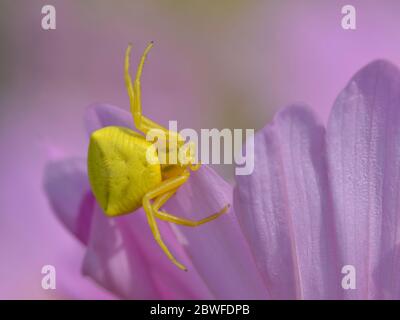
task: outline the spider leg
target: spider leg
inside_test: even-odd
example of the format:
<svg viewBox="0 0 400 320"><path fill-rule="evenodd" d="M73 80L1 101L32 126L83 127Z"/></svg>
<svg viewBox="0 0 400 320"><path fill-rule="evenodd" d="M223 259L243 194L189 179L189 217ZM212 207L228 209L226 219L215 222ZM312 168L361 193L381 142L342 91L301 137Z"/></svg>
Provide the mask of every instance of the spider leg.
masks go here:
<svg viewBox="0 0 400 320"><path fill-rule="evenodd" d="M161 184L152 190L147 193L143 198L143 207L146 213L149 225L156 241L171 261L182 270L187 271L186 267L177 261L165 244L162 239L155 219L155 211L151 202L152 199L156 198L156 197L174 190L174 191L184 183L186 182L189 177L189 173L185 171L181 175L164 180Z"/></svg>
<svg viewBox="0 0 400 320"><path fill-rule="evenodd" d="M141 102L141 96L140 79L144 63L148 53L153 45L152 41L147 47L142 55L141 59L136 76L134 84L132 84L132 80L129 73L130 61L130 54L132 46L133 45L129 44L126 53L125 57L124 74L125 82L130 100L131 112L133 116L136 128L146 134L150 130L156 128L166 132L167 129L158 124L154 122L142 115Z"/></svg>
<svg viewBox="0 0 400 320"><path fill-rule="evenodd" d="M146 134L153 129L158 129L165 133L167 140L172 139L177 139L178 144L182 144L181 138L178 133L172 132L168 130L164 127L157 123L146 117L142 115L141 96L141 85L140 81L145 61L149 52L153 46L153 42L150 42L142 55L133 84L131 77L129 73L130 63L130 55L132 46L133 45L129 44L126 50L125 58L124 73L125 82L127 89L130 101L131 112L133 116L136 128Z"/></svg>
<svg viewBox="0 0 400 320"><path fill-rule="evenodd" d="M218 212L207 217L197 221L183 218L170 214L166 212L157 210L155 214L156 217L162 220L177 224L178 224L190 227L196 227L203 224L211 221L217 218L226 212L230 206L231 205L227 205Z"/></svg>
<svg viewBox="0 0 400 320"><path fill-rule="evenodd" d="M197 221L179 217L163 211L158 210L175 194L176 190L175 189L158 196L154 201L152 206L155 213L155 217L165 221L186 226L192 227L196 227L205 223L213 220L217 218L223 214L226 213L230 206L229 204L216 213Z"/></svg>
<svg viewBox="0 0 400 320"><path fill-rule="evenodd" d="M143 198L143 207L146 213L151 230L156 241L171 261L181 269L187 271L186 267L179 263L166 246L162 239L155 219L156 218L173 223L191 227L195 227L215 219L227 212L229 205L227 205L218 212L200 220L196 221L178 217L168 213L159 210L173 195L177 190L181 186L188 180L190 173L186 170L178 175L165 180L158 186L146 194ZM150 201L154 199L153 203Z"/></svg>
<svg viewBox="0 0 400 320"><path fill-rule="evenodd" d="M161 195L155 198L154 202L153 203L153 209L156 211L162 207L165 203L170 198L175 194L176 190L177 189L169 191L168 192Z"/></svg>

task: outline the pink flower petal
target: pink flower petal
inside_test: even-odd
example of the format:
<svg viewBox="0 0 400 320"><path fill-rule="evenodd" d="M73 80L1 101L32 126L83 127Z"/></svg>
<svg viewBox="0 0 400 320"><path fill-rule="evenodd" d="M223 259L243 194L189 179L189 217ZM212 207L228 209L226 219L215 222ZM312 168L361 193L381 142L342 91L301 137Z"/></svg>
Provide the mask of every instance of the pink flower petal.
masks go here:
<svg viewBox="0 0 400 320"><path fill-rule="evenodd" d="M71 158L69 159L55 161L48 163L45 169L44 180L44 187L51 205L57 216L61 221L82 243L86 244L88 240L95 200L91 192L86 169L86 161L82 159Z"/></svg>
<svg viewBox="0 0 400 320"><path fill-rule="evenodd" d="M173 254L183 263L187 266L189 271L185 272L177 268L165 255L152 236L144 211L140 209L134 213L116 218L109 218L104 215L97 205L91 235L82 271L97 281L100 285L124 298L135 299L211 299L212 296L185 254L168 224L160 222L159 226L163 239Z"/></svg>
<svg viewBox="0 0 400 320"><path fill-rule="evenodd" d="M63 248L60 251L60 256L59 260L55 266L57 274L57 288L56 292L60 292L62 294L62 298L71 299L78 299L113 300L118 298L109 292L89 278L82 275L81 272L82 263L86 247L82 246L75 246L71 248Z"/></svg>
<svg viewBox="0 0 400 320"><path fill-rule="evenodd" d="M94 131L104 127L111 126L120 126L129 128L134 129L134 123L132 115L127 111L118 107L112 105L106 104L97 103L89 106L87 109L85 117L85 123L87 131L90 135Z"/></svg>
<svg viewBox="0 0 400 320"><path fill-rule="evenodd" d="M185 240L185 248L194 266L217 299L263 299L267 298L267 292L261 277L255 265L253 257L238 224L234 211L230 209L226 214L215 220L194 228L182 226L177 226L178 231ZM199 171L193 172L188 182L181 187L176 194L165 206L166 211L172 214L195 220L198 220L218 211L227 204L232 204L232 187L207 166L203 165Z"/></svg>
<svg viewBox="0 0 400 320"><path fill-rule="evenodd" d="M376 61L359 71L342 92L336 101L330 117L327 132L327 139L329 155L329 162L335 211L338 245L342 252L342 263L356 267L357 283L357 290L346 290L346 296L350 298L400 298L400 284L398 280L400 273L400 257L398 253L400 218L400 94L400 71L395 67L386 61Z"/></svg>
<svg viewBox="0 0 400 320"><path fill-rule="evenodd" d="M317 123L312 113L302 106L294 106L282 110L275 118L273 124L269 125L255 135L255 170L250 176L237 176L237 186L235 192L235 210L245 234L252 248L258 267L264 278L272 298L281 299L291 299L338 298L340 283L336 257L335 244L332 226L332 212L329 199L330 193L327 175L325 156L324 128Z"/></svg>

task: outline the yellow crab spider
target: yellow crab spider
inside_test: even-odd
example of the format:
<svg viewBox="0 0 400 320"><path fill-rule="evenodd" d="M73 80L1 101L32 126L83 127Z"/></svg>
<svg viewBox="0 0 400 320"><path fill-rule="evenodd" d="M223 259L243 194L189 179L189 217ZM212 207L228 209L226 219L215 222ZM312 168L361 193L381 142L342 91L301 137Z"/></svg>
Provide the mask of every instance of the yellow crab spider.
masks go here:
<svg viewBox="0 0 400 320"><path fill-rule="evenodd" d="M124 127L110 126L99 129L92 133L88 150L88 175L91 186L96 199L106 216L113 217L132 212L141 207L144 208L151 231L156 241L171 261L181 269L187 271L186 267L177 261L165 244L162 239L156 222L156 218L173 223L191 227L195 227L215 219L227 211L230 205L227 205L218 212L198 221L181 218L160 210L166 202L188 179L190 175L190 170L197 170L201 164L194 165L190 159L173 164L160 164L158 151L151 141L147 141L143 135ZM142 115L141 106L141 93L140 80L144 63L147 55L153 45L152 41L145 50L141 58L133 85L129 72L129 64L131 45L127 48L125 58L124 75L135 127L145 135L152 129L162 130L165 134L167 140L179 137L178 133L169 131L165 128ZM153 157L151 162L146 159L149 155ZM177 149L181 147L183 143L177 143Z"/></svg>

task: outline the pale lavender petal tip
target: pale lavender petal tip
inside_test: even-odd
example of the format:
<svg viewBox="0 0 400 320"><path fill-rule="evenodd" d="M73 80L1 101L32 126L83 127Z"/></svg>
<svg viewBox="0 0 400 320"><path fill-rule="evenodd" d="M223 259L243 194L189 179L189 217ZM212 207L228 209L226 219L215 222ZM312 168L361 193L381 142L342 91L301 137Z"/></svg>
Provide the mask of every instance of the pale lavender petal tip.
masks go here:
<svg viewBox="0 0 400 320"><path fill-rule="evenodd" d="M45 168L44 179L44 188L54 212L64 225L81 241L86 245L89 235L95 200L91 192L86 169L86 161L82 159L72 158L48 163Z"/></svg>
<svg viewBox="0 0 400 320"><path fill-rule="evenodd" d="M129 112L121 108L112 105L101 103L97 103L89 106L86 111L85 120L85 125L88 133L91 134L92 132L107 126L118 126L125 127L133 129L133 118Z"/></svg>
<svg viewBox="0 0 400 320"><path fill-rule="evenodd" d="M328 156L330 169L335 210L338 245L342 251L343 264L354 266L357 271L357 279L363 279L357 282L357 290L346 291L346 297L362 299L399 298L400 288L398 281L400 266L400 259L397 248L399 241L398 231L400 227L400 183L400 71L388 61L379 60L371 63L359 71L352 79L336 100L329 121L327 132Z"/></svg>

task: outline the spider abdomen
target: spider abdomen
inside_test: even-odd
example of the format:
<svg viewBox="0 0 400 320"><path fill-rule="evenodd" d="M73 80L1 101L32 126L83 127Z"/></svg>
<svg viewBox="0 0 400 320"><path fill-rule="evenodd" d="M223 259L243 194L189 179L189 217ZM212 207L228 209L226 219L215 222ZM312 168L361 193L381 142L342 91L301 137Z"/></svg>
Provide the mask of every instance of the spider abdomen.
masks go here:
<svg viewBox="0 0 400 320"><path fill-rule="evenodd" d="M93 193L105 213L110 216L115 216L131 212L142 206L142 200L144 195L160 183L162 179L161 174L161 169L158 160L156 148L141 135L127 128L122 127L110 126L95 131L91 136L88 153L88 174ZM151 156L151 161L148 161L147 156Z"/></svg>

